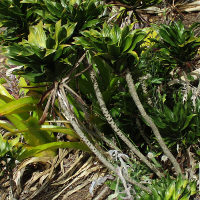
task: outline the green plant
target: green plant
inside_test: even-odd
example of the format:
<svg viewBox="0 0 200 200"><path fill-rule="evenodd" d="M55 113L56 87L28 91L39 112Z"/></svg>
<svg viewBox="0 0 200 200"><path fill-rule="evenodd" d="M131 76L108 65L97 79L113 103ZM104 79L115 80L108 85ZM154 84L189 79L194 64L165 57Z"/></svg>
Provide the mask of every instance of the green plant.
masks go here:
<svg viewBox="0 0 200 200"><path fill-rule="evenodd" d="M101 18L104 10L104 5L100 3L100 1L89 0L79 1L80 0L74 1L55 1L45 0L41 1L29 0L22 0L18 1L12 0L6 1L4 0L0 2L0 27L6 29L1 32L0 38L5 45L10 41L19 41L23 38L27 37L30 26L35 24L42 20L49 27L53 28L52 25L54 25L57 21L62 20L62 25L66 24L70 21L76 23L76 31L82 30L89 27L95 26L101 22Z"/></svg>
<svg viewBox="0 0 200 200"><path fill-rule="evenodd" d="M185 179L180 176L175 179L168 178L157 180L153 180L151 186L152 190L152 194L150 195L144 192L141 193L140 197L139 197L136 199L150 200L189 200L197 192L196 189L196 182Z"/></svg>
<svg viewBox="0 0 200 200"><path fill-rule="evenodd" d="M29 80L27 85L22 89L25 97L16 99L11 95L0 85L2 92L0 96L0 115L8 119L0 121L0 126L9 132L3 134L3 140L10 140L21 137L16 146L20 146L23 151L19 154L17 159L22 160L31 156L51 156L56 154L55 149L63 147L85 150L91 150L106 167L114 172L121 181L128 195L130 196L126 181L151 194L154 189L150 189L139 182L141 179L131 172L122 176L119 162L117 166L105 156L99 144L104 139L108 148L120 149L115 145L111 145L106 137L108 132L112 137L114 132L135 155L137 159L145 163L159 178L165 175L157 158L149 160L143 153L143 149L134 144L130 138L136 138L139 128L135 128L135 122L141 118L145 121L144 127L147 134L151 135L151 129L164 153L173 164L176 175L183 173L181 168L163 140L157 126L164 132L170 128L174 129L174 121L167 116L172 114L172 110L183 109L186 114L180 117L177 113L173 117L178 119L179 126L176 131L182 132L192 131L194 136L199 129L199 120L197 108L193 109L196 113L188 114L191 110L179 104L174 106L168 105L161 107L159 111L152 112L159 120L152 120L145 110L143 105L152 110L147 105L142 103L140 99L152 98L152 93L142 94L138 97L141 87L139 80L141 75L146 75L150 73L153 77L149 81L155 93L158 84L162 90L170 78L169 72L177 65L184 68L188 63L193 61L200 40L194 37L192 29L186 30L179 22L168 26L163 25L159 33L161 37L151 41L155 42L146 55L146 38L148 34L142 30L133 30L134 23L128 26L121 23L117 20L117 24L110 19L102 25L110 11L110 5L104 6L104 2L92 0L52 0L23 0L12 5L14 10L18 7L24 9L21 21L27 19L20 35L14 43L5 42L3 50L9 60L8 64L21 65L20 69L15 68L14 73ZM136 13L135 9L146 8L160 2L160 0L145 1L127 1L121 0L122 4L127 6L134 11L130 13L130 22L132 18L131 13ZM66 127L61 127L48 124L44 119L51 119L56 113L60 119L66 118L70 124ZM73 136L82 142L58 142L55 136L57 132ZM142 61L149 59L153 52L157 59L146 63L145 71L149 63L154 65L152 70L141 72ZM41 86L44 88L38 96L31 90ZM161 117L166 125L163 129L157 125ZM142 168L136 175L140 176L147 171ZM180 51L182 56L189 56L182 61L178 58ZM168 67L164 69L159 69L164 63ZM3 37L7 38L6 32L3 32ZM7 30L9 30L9 26L5 23ZM41 104L45 105L44 111ZM132 166L137 172L137 167ZM135 107L131 105L135 102ZM48 112L50 107L52 112ZM136 113L135 108L139 108Z"/></svg>
<svg viewBox="0 0 200 200"><path fill-rule="evenodd" d="M151 115L154 120L155 124L162 130L162 136L166 139L167 143L171 146L176 145L177 143L181 144L188 146L196 142L199 136L200 131L199 112L199 101L197 98L197 102L195 106L193 104L191 94L189 95L185 101L183 101L183 97L181 93L177 94L179 95L174 94L172 99L168 99L166 96L164 101L161 100L162 97L160 97L160 103L155 107L149 110L153 109L153 111Z"/></svg>
<svg viewBox="0 0 200 200"><path fill-rule="evenodd" d="M36 26L30 27L30 32L28 36L28 40L24 40L20 43L15 43L7 47L4 47L4 52L6 56L10 59L9 62L13 64L24 66L20 69L15 71L15 73L24 77L32 82L50 82L57 81L63 77L73 64L76 56L74 53L76 52L72 46L66 43L70 40L69 39L73 33L76 26L76 23L69 23L61 26L61 21L58 21L55 25L55 31L47 34L48 31L44 31L43 24L41 20Z"/></svg>
<svg viewBox="0 0 200 200"><path fill-rule="evenodd" d="M73 148L77 149L88 150L87 146L79 142L67 142L57 141L57 140L53 133L57 133L57 132L73 136L73 137L78 138L75 132L69 127L67 128L53 125L49 125L49 123L45 123L43 126L38 123L42 113L42 110L38 108L36 104L39 102L39 98L36 92L36 95L29 96L15 100L13 96L11 96L5 88L1 84L0 103L0 116L5 116L8 121L0 120L0 127L1 127L8 131L3 137L8 139L16 136L18 137L22 137L25 143L24 145L18 141L17 145L21 146L23 152L16 158L20 161L28 157L37 156L56 156L56 149L61 148Z"/></svg>
<svg viewBox="0 0 200 200"><path fill-rule="evenodd" d="M165 52L166 56L169 56L168 60L173 59L178 66L179 67L185 69L185 67L192 65L193 64L189 62L192 62L197 54L198 50L200 46L200 39L194 35L194 28L196 28L196 24L193 25L186 29L181 21L178 22L174 22L169 25L162 25L159 29L159 35L161 38L161 40L154 40L156 39L152 40L157 43L159 47L163 49Z"/></svg>
<svg viewBox="0 0 200 200"><path fill-rule="evenodd" d="M138 61L138 56L135 50L136 48L140 52L139 47L143 40L146 36L146 33L140 30L131 31L132 26L126 26L122 28L116 25L110 27L108 24L104 23L102 30L98 31L93 29L80 32L84 36L75 38L75 44L80 45L84 48L92 53L94 53L93 57L94 63L96 57L104 58L105 61L110 64L114 71L119 73L123 71L125 67L132 67L134 62ZM97 65L98 68L98 62Z"/></svg>
<svg viewBox="0 0 200 200"><path fill-rule="evenodd" d="M48 22L52 23L51 20L55 23L60 20L61 20L63 24L65 24L69 21L77 24L76 29L76 34L79 34L79 31L88 28L88 27L97 26L101 21L102 15L103 17L104 6L101 1L91 0L86 0L82 1L78 0L73 1L67 0L52 1L48 0L43 0L44 6L45 4L45 9L40 10L39 14L40 14L42 18ZM45 10L45 12L41 11Z"/></svg>
<svg viewBox="0 0 200 200"><path fill-rule="evenodd" d="M126 26L121 28L115 25L112 27L110 27L105 23L101 32L95 30L85 31L81 33L85 36L81 37L75 39L75 44L81 45L87 50L91 52L92 58L98 56L106 62L110 63L110 65L115 73L124 72L126 77L126 81L132 98L135 103L141 114L145 119L146 122L149 123L152 130L165 154L167 155L173 164L178 174L181 174L181 170L178 163L164 142L160 134L158 129L151 118L147 114L139 98L134 85L132 75L130 71L134 71L134 67L135 67L138 61L141 50L140 46L146 36L145 32L138 30L130 31L130 27ZM107 121L115 132L129 147L138 157L142 158L143 162L147 164L158 176L162 176L158 170L152 166L149 162L140 151L138 151L135 147L119 128L114 121L107 108L97 82L95 72L91 70L90 76L93 83L96 96L102 112L104 115ZM91 59L90 62L94 62L96 64L94 59ZM99 69L97 64L97 68Z"/></svg>
<svg viewBox="0 0 200 200"><path fill-rule="evenodd" d="M27 38L28 32L29 26L33 24L36 20L36 16L34 13L35 6L30 7L28 4L24 4L20 3L23 1L9 0L2 0L0 3L0 28L2 27L3 28L0 34L0 40L4 45L14 41L20 41L22 37L23 38Z"/></svg>
<svg viewBox="0 0 200 200"><path fill-rule="evenodd" d="M1 133L0 135L0 178L1 178L8 174L6 173L11 173L16 164L16 162L19 156L23 153L23 149L19 146L16 145L19 143L19 137L17 137L13 139L9 140L5 140L2 135Z"/></svg>
<svg viewBox="0 0 200 200"><path fill-rule="evenodd" d="M52 0L54 1L46 0L37 1L29 0L24 0L20 3L25 4L32 6L37 6L37 10L36 8L33 13L37 15L39 19L43 19L44 23L49 25L54 24L61 19L62 23L62 24L66 24L68 21L73 22L77 24L77 31L82 30L89 27L95 26L101 22L101 18L104 10L104 3L103 5L101 1L90 0L86 0L82 1L78 0L73 1L67 0Z"/></svg>

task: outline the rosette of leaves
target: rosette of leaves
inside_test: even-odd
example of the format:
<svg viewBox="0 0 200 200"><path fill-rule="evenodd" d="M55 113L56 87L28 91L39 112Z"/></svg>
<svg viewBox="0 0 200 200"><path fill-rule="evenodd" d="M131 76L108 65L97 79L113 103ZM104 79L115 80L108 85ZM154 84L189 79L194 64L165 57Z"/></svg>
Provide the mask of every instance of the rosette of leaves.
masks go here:
<svg viewBox="0 0 200 200"><path fill-rule="evenodd" d="M101 22L101 19L100 19L103 15L104 10L104 6L101 1L93 0L82 0L84 1L76 0L73 1L69 0L44 0L40 1L36 0L23 0L22 4L23 3L28 3L32 5L34 4L38 5L38 8L33 12L36 14L46 23L49 24L53 24L60 20L61 20L63 24L67 23L68 20L72 22L77 23L76 30L79 31L80 29L83 30L88 27L96 26L97 24Z"/></svg>
<svg viewBox="0 0 200 200"><path fill-rule="evenodd" d="M178 22L174 22L169 25L162 25L159 29L159 34L161 38L161 40L157 40L153 39L152 40L158 44L158 46L164 50L166 55L169 57L168 58L169 62L172 58L176 63L179 67L184 68L188 62L192 62L196 55L197 55L198 49L200 46L200 38L194 36L194 29L196 28L197 24L190 26L190 28L185 28L182 22L180 21Z"/></svg>
<svg viewBox="0 0 200 200"><path fill-rule="evenodd" d="M199 106L200 104L198 99L197 102L196 106L193 106L193 101L192 103L191 95L190 94L184 102L183 103L183 98L181 94L179 94L178 97L174 94L174 100L170 100L170 106L168 101L160 103L160 105L153 109L152 114L152 118L153 118L156 125L162 130L161 132L162 134L169 143L172 146L178 143L182 143L184 145L188 145L192 144L197 141L198 136L199 138L200 132L200 125L199 110Z"/></svg>
<svg viewBox="0 0 200 200"><path fill-rule="evenodd" d="M95 62L95 57L99 57L104 59L116 72L122 72L125 68L125 66L128 67L134 66L132 65L137 62L139 58L135 50L137 49L137 52L141 52L139 46L143 40L146 36L146 33L140 30L131 31L132 26L125 26L123 29L116 25L110 26L105 23L100 31L92 29L83 31L80 33L84 36L75 38L75 44L80 45L85 49L91 51L89 52L93 54Z"/></svg>
<svg viewBox="0 0 200 200"><path fill-rule="evenodd" d="M151 186L150 186L152 190L152 194L147 194L146 192L142 192L140 196L136 199L151 200L187 200L191 199L191 197L195 195L197 191L196 192L197 189L196 182L185 179L180 176L175 179L168 178L164 178L159 180L153 180Z"/></svg>
<svg viewBox="0 0 200 200"><path fill-rule="evenodd" d="M36 8L35 4L31 6L27 4L22 4L21 1L11 0L1 0L0 3L0 28L2 28L2 31L0 35L0 40L2 40L2 42L6 44L6 43L27 37L29 29L29 26L36 22L37 15L33 12Z"/></svg>
<svg viewBox="0 0 200 200"><path fill-rule="evenodd" d="M9 59L9 63L15 65L22 66L24 67L14 73L22 76L26 78L32 82L52 82L61 79L66 73L74 63L76 59L76 50L68 43L70 38L74 31L76 24L70 22L66 24L62 25L60 19L55 25L55 31L49 32L43 28L43 24L42 21L35 26L30 27L30 32L28 36L28 40L24 40L19 43L15 43L3 49L4 53Z"/></svg>

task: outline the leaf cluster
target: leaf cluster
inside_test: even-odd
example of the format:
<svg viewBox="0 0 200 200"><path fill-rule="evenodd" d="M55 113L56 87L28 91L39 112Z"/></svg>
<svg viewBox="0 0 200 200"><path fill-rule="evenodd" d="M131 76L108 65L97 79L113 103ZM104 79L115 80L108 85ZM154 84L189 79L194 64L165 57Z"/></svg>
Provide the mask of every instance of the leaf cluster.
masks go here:
<svg viewBox="0 0 200 200"><path fill-rule="evenodd" d="M184 68L186 63L192 61L195 57L200 46L200 41L198 37L195 37L194 33L194 29L196 28L198 24L194 24L189 27L191 28L185 28L185 27L181 21L177 21L179 22L173 22L169 25L162 25L159 29L159 34L161 38L161 40L151 40L157 43L159 47L160 48L164 49L166 54L168 54L169 58L168 60L173 59L179 67Z"/></svg>
<svg viewBox="0 0 200 200"><path fill-rule="evenodd" d="M0 127L8 131L2 138L3 142L1 148L1 156L3 157L10 152L12 153L12 148L11 147L15 146L16 151L20 150L21 153L17 153L15 159L22 160L29 157L36 156L54 156L56 153L56 149L61 148L73 148L77 149L88 150L88 147L84 144L80 142L66 142L58 141L53 133L60 133L68 135L78 139L78 137L74 131L71 127L64 127L52 125L50 126L48 122L43 125L38 124L42 114L42 109L37 106L41 96L36 93L33 93L28 96L18 99L16 99L8 93L8 92L1 84L0 105L0 115L6 117L8 121L0 120ZM19 138L23 138L24 143L20 142ZM10 142L6 142L5 138L6 139L11 139ZM15 138L13 141L13 137Z"/></svg>
<svg viewBox="0 0 200 200"><path fill-rule="evenodd" d="M152 190L152 194L150 195L146 193L142 192L143 194L137 199L152 200L188 200L197 192L196 189L196 182L190 181L179 176L175 179L171 179L170 177L164 179L156 180L152 181L152 186L151 184Z"/></svg>

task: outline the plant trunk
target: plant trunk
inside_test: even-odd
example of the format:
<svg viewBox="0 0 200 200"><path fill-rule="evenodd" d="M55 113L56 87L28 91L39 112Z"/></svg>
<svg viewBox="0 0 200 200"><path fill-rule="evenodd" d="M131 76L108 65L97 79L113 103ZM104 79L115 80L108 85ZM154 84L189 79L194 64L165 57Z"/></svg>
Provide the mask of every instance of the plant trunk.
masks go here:
<svg viewBox="0 0 200 200"><path fill-rule="evenodd" d="M76 119L72 113L70 113L70 110L69 103L64 92L64 89L61 85L61 90L62 91L58 92L58 98L60 106L63 111L63 115L67 118L80 138L90 149L105 166L110 170L117 174L117 169L102 155L90 141L85 135L79 127L78 123L77 123ZM126 180L136 186L149 193L151 193L151 190L148 188L137 182L133 180L129 177L125 177Z"/></svg>
<svg viewBox="0 0 200 200"><path fill-rule="evenodd" d="M149 125L151 128L153 132L156 137L159 144L165 154L169 159L172 163L174 167L177 174L182 174L181 168L180 167L177 161L164 142L162 137L161 136L159 131L152 119L148 116L139 98L134 85L131 73L128 71L126 74L126 79L129 89L129 91L136 105L142 116Z"/></svg>
<svg viewBox="0 0 200 200"><path fill-rule="evenodd" d="M164 175L148 161L146 157L137 149L117 126L109 112L103 99L103 97L98 85L96 78L95 73L92 69L91 71L90 76L93 83L94 88L96 95L98 101L102 112L107 121L110 125L111 127L115 132L124 142L141 160L143 162L154 172L156 173L158 177L163 177Z"/></svg>

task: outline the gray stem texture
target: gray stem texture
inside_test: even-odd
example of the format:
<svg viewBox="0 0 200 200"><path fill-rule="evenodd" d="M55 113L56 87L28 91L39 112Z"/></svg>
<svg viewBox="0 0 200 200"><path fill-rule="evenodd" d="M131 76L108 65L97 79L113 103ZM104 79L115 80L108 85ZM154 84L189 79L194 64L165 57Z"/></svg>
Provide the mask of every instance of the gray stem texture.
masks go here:
<svg viewBox="0 0 200 200"><path fill-rule="evenodd" d="M98 102L100 106L102 112L107 121L110 125L111 127L115 132L124 142L141 160L143 162L153 171L157 174L158 177L162 177L163 175L162 173L158 171L158 169L154 167L140 151L136 148L124 134L118 127L114 121L108 110L104 101L103 98L102 94L99 88L95 73L93 70L91 70L90 75L91 79L93 83L94 88Z"/></svg>
<svg viewBox="0 0 200 200"><path fill-rule="evenodd" d="M151 128L153 132L156 137L159 144L165 154L169 159L172 163L174 167L177 174L182 174L181 168L180 167L177 161L164 142L162 137L161 136L159 131L152 119L148 116L140 100L136 91L134 83L132 77L131 73L128 71L126 74L126 79L129 89L129 91L138 109L142 116L149 125Z"/></svg>
<svg viewBox="0 0 200 200"><path fill-rule="evenodd" d="M63 112L63 114L69 121L76 132L79 136L80 138L90 149L105 166L116 174L117 174L117 170L95 147L85 135L79 127L79 126L74 115L70 112L69 103L64 92L64 88L62 86L60 92L58 92L58 97L59 103ZM131 183L137 186L143 190L149 193L151 193L151 190L143 185L133 180L129 177L125 177L126 180Z"/></svg>

